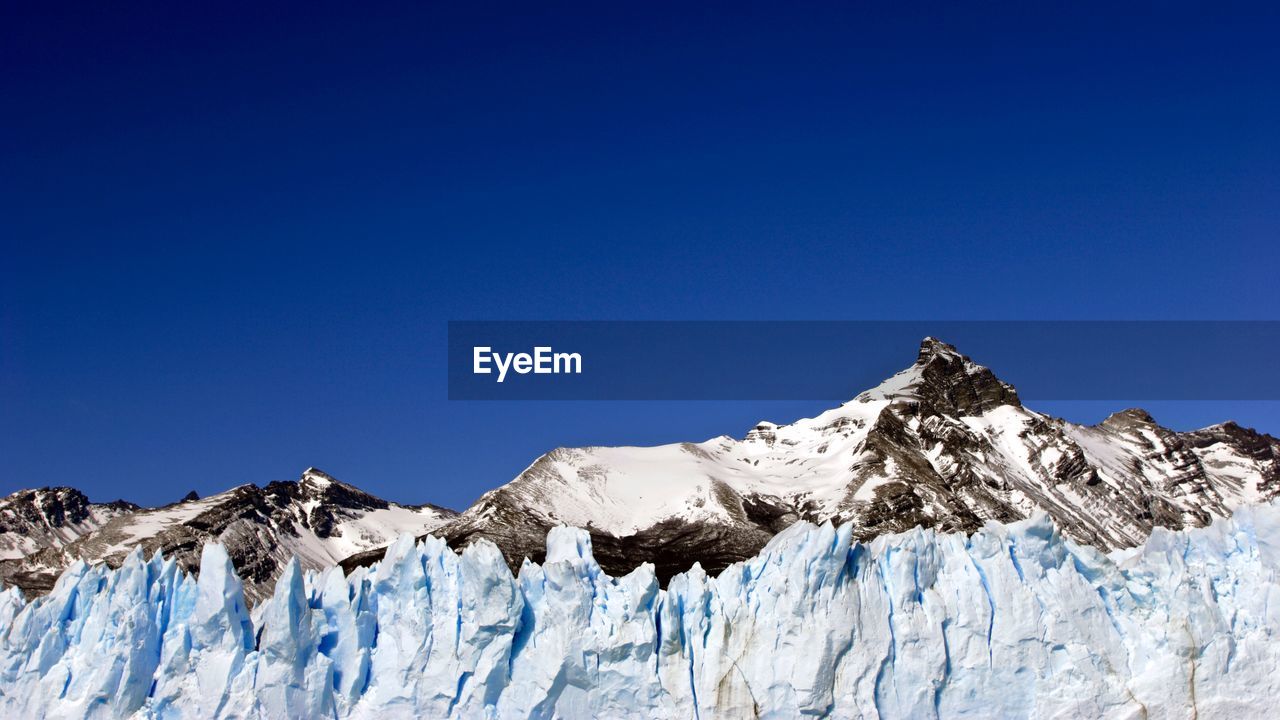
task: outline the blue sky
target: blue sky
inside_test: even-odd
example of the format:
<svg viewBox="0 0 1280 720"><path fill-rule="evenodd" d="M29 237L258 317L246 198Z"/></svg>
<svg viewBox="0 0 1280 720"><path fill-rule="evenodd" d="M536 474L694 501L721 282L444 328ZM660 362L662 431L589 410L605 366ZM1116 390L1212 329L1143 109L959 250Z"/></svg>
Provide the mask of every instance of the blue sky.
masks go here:
<svg viewBox="0 0 1280 720"><path fill-rule="evenodd" d="M72 483L98 499L123 496L145 504L297 475L310 464L391 499L463 506L555 445L650 443L741 433L762 417L784 422L822 409L816 403L449 403L445 398L445 321L459 319L1275 319L1280 201L1280 57L1276 9L1180 4L1148 8L857 7L511 5L256 8L250 5L198 9L132 4L128 7L10 8L0 26L0 86L7 107L0 124L0 489ZM1184 429L1228 418L1280 432L1276 404L1260 403L1146 403L1160 421ZM1055 404L1038 408L1091 422L1128 402Z"/></svg>

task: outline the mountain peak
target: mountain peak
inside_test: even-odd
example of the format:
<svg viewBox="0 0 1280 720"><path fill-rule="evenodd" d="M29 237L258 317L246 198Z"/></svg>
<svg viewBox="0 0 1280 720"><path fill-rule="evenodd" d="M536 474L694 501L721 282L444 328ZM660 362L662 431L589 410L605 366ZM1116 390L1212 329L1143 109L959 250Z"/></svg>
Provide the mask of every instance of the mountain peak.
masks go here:
<svg viewBox="0 0 1280 720"><path fill-rule="evenodd" d="M888 379L879 386L859 396L860 400L897 400L928 404L947 413L958 415L979 415L1000 405L1021 406L1016 390L1010 385L1000 380L987 368L974 362L950 344L933 337L927 337L922 340L916 362L911 366Z"/></svg>
<svg viewBox="0 0 1280 720"><path fill-rule="evenodd" d="M300 481L303 483L308 483L320 487L325 487L337 482L333 477L315 467L309 467L302 473Z"/></svg>
<svg viewBox="0 0 1280 720"><path fill-rule="evenodd" d="M771 447L776 440L778 425L769 421L761 420L745 437L743 442L752 443L762 443Z"/></svg>
<svg viewBox="0 0 1280 720"><path fill-rule="evenodd" d="M297 483L277 483L289 494L297 493L303 498L318 501L327 507L335 508L368 510L388 508L388 502L357 487L338 480L332 476L314 467L306 469ZM312 508L313 515L322 509L319 504Z"/></svg>
<svg viewBox="0 0 1280 720"><path fill-rule="evenodd" d="M1147 411L1141 408L1128 408L1111 414L1102 421L1101 425L1108 427L1122 427L1155 425L1156 421Z"/></svg>
<svg viewBox="0 0 1280 720"><path fill-rule="evenodd" d="M949 360L962 360L966 359L954 346L939 339L930 336L924 338L921 342L917 360L917 364L923 364L940 357Z"/></svg>

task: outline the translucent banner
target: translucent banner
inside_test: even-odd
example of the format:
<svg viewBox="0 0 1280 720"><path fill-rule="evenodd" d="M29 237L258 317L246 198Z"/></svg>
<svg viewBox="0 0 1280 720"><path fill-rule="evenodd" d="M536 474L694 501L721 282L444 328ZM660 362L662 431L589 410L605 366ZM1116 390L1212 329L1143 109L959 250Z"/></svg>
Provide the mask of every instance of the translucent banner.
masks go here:
<svg viewBox="0 0 1280 720"><path fill-rule="evenodd" d="M449 323L448 389L451 400L847 400L915 362L924 337L946 342L1016 387L1025 400L1280 400L1280 375L1276 371L1280 348L1280 321L883 321L455 321Z"/></svg>

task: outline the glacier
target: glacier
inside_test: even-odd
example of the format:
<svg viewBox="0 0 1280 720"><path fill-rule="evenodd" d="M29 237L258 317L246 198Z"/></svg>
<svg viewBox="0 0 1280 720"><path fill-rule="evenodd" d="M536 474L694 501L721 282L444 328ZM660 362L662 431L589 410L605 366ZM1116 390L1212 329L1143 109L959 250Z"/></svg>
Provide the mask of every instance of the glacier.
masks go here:
<svg viewBox="0 0 1280 720"><path fill-rule="evenodd" d="M970 717L1241 718L1271 716L1280 698L1280 503L1244 507L1204 528L1174 532L1158 529L1138 548L1106 554L1064 538L1044 515L1009 525L990 523L971 536L916 530L854 543L851 526L796 524L775 537L758 556L710 577L696 565L661 588L648 564L619 579L600 571L585 531L561 526L549 532L544 564L525 563L513 577L496 546L481 540L457 554L439 539L400 537L380 563L344 576L340 569L304 573L296 561L287 566L270 597L252 609L223 547L207 544L196 577L181 572L173 560L135 550L117 570L78 562L65 571L50 594L27 603L15 588L0 593L0 716L19 718L741 718L933 718Z"/></svg>

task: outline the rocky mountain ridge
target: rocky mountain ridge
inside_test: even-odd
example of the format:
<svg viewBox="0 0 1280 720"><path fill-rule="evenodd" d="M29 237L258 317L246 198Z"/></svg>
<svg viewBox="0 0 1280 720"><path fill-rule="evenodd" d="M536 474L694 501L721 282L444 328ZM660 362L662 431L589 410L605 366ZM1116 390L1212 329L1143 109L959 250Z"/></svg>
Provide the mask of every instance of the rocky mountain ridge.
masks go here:
<svg viewBox="0 0 1280 720"><path fill-rule="evenodd" d="M1094 426L1078 425L1024 408L1014 388L943 341L926 338L913 365L839 407L783 426L762 420L740 439L722 436L702 442L649 447L559 448L543 455L512 481L485 494L461 515L435 506L397 506L311 468L297 481L243 486L206 498L188 497L164 508L142 509L125 502L94 504L69 487L18 492L0 503L0 578L31 593L46 592L60 571L77 560L118 565L135 544L176 558L183 569L194 571L202 543L215 539L225 544L253 602L261 598L292 555L308 570L340 563L348 570L375 562L399 534L442 536L457 550L482 537L494 541L512 568L544 558L547 531L568 524L588 530L596 557L606 571L618 577L648 561L663 581L698 561L710 573L755 555L774 535L798 521L850 523L858 541L919 527L972 533L988 521L1013 522L1043 510L1070 539L1108 551L1137 546L1156 528L1200 527L1242 505L1265 502L1280 495L1280 440L1230 422L1186 433L1166 429L1142 409L1123 410Z"/></svg>
<svg viewBox="0 0 1280 720"><path fill-rule="evenodd" d="M305 569L327 568L351 554L386 545L403 533L422 534L429 532L457 513L434 506L403 506L378 498L311 467L296 481L272 482L263 487L247 484L202 499L192 495L164 507L145 509L131 505L115 507L114 515L91 505L86 520L63 524L78 531L73 538L68 531L36 550L0 561L0 577L32 594L46 592L64 569L78 560L118 566L136 545L149 554L159 551L189 572L197 569L201 550L206 541L222 542L244 581L250 601L257 601L267 593L290 558L297 556ZM55 522L56 513L27 522L29 528ZM23 491L3 500L2 509L30 491ZM0 540L15 533L9 526L0 526Z"/></svg>
<svg viewBox="0 0 1280 720"><path fill-rule="evenodd" d="M122 500L105 503L93 503L80 491L71 487L47 487L36 489L22 490L0 499L0 560L16 559L46 547L61 547L98 528L115 516L140 510L139 506Z"/></svg>

